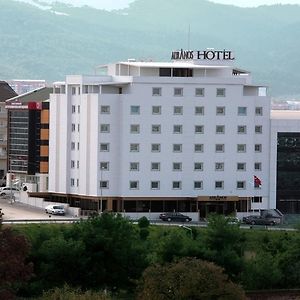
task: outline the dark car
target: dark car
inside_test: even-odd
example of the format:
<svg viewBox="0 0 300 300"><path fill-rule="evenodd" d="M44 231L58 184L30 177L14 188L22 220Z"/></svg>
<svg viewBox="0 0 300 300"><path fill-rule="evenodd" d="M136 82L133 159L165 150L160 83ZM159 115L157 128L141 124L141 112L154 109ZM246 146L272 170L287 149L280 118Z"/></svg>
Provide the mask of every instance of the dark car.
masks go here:
<svg viewBox="0 0 300 300"><path fill-rule="evenodd" d="M260 216L246 216L248 217L243 217L243 223L254 225L276 225L277 223L274 219L270 218L268 218Z"/></svg>
<svg viewBox="0 0 300 300"><path fill-rule="evenodd" d="M173 213L164 213L160 214L159 218L164 221L169 221L167 222L176 221L185 222L189 222L193 219L188 216L184 215L180 213L175 212Z"/></svg>

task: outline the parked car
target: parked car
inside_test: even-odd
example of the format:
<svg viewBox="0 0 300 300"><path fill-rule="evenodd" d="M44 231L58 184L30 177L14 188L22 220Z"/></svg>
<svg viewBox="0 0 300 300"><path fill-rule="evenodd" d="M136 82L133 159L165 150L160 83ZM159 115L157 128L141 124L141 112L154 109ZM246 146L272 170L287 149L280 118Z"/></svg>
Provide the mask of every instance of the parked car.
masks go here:
<svg viewBox="0 0 300 300"><path fill-rule="evenodd" d="M1 187L0 190L0 195L3 196L8 196L12 194L14 195L16 192L20 192L18 191L20 190L14 187L9 187L5 186L7 187Z"/></svg>
<svg viewBox="0 0 300 300"><path fill-rule="evenodd" d="M63 205L49 205L45 207L45 212L50 214L57 215L65 215L65 209Z"/></svg>
<svg viewBox="0 0 300 300"><path fill-rule="evenodd" d="M193 219L190 217L177 212L173 212L175 213L164 213L160 214L159 218L164 221L169 221L167 222L176 221L185 222L189 222Z"/></svg>
<svg viewBox="0 0 300 300"><path fill-rule="evenodd" d="M269 218L260 216L246 216L248 217L243 217L243 223L254 225L276 225L277 223L273 218Z"/></svg>

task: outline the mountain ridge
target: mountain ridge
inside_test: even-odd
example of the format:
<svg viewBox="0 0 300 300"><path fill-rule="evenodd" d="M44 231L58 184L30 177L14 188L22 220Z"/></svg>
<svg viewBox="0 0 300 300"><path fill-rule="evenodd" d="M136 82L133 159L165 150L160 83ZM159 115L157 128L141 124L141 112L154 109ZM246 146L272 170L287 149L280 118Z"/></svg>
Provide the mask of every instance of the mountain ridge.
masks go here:
<svg viewBox="0 0 300 300"><path fill-rule="evenodd" d="M168 61L172 50L188 47L188 29L190 25L190 45L192 49L204 49L209 47L234 50L236 58L236 66L251 71L256 83L270 85L272 96L289 95L300 95L300 76L296 71L300 66L298 51L300 44L300 5L290 5L261 6L257 8L243 8L219 4L206 1L187 0L183 2L178 0L138 0L130 4L128 8L110 11L96 9L86 6L79 8L61 3L55 3L50 10L43 10L25 3L14 1L3 1L0 5L0 33L2 44L0 51L0 79L22 78L45 79L51 81L61 80L68 74L93 73L95 66L134 57Z"/></svg>

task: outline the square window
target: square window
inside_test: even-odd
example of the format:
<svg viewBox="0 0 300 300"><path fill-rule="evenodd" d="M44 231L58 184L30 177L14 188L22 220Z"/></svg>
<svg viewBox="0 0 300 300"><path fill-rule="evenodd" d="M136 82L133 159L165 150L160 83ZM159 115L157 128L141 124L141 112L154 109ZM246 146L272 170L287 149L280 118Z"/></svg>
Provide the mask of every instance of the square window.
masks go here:
<svg viewBox="0 0 300 300"><path fill-rule="evenodd" d="M262 145L260 144L255 144L255 152L262 152Z"/></svg>
<svg viewBox="0 0 300 300"><path fill-rule="evenodd" d="M140 114L140 106L133 105L135 106L130 106L130 113L133 114Z"/></svg>
<svg viewBox="0 0 300 300"><path fill-rule="evenodd" d="M152 125L152 133L161 133L161 125Z"/></svg>
<svg viewBox="0 0 300 300"><path fill-rule="evenodd" d="M204 115L204 107L202 106L196 106L195 109L195 115Z"/></svg>
<svg viewBox="0 0 300 300"><path fill-rule="evenodd" d="M161 114L161 106L152 106L152 114Z"/></svg>
<svg viewBox="0 0 300 300"><path fill-rule="evenodd" d="M262 203L262 197L260 196L256 197L252 197L251 202L254 203Z"/></svg>
<svg viewBox="0 0 300 300"><path fill-rule="evenodd" d="M181 134L182 132L182 125L173 125L173 133L176 134Z"/></svg>
<svg viewBox="0 0 300 300"><path fill-rule="evenodd" d="M262 116L263 114L263 108L261 107L255 107L255 115L258 116Z"/></svg>
<svg viewBox="0 0 300 300"><path fill-rule="evenodd" d="M139 187L139 182L137 181L130 181L129 184L129 188L132 189L138 189Z"/></svg>
<svg viewBox="0 0 300 300"><path fill-rule="evenodd" d="M195 125L195 133L198 134L203 134L204 132L204 126L202 125Z"/></svg>
<svg viewBox="0 0 300 300"><path fill-rule="evenodd" d="M194 152L203 152L204 150L204 145L202 144L194 144Z"/></svg>
<svg viewBox="0 0 300 300"><path fill-rule="evenodd" d="M238 107L238 115L241 116L246 116L247 114L247 107Z"/></svg>
<svg viewBox="0 0 300 300"><path fill-rule="evenodd" d="M159 189L160 187L160 182L158 181L151 181L151 189Z"/></svg>
<svg viewBox="0 0 300 300"><path fill-rule="evenodd" d="M101 124L100 127L100 132L103 133L109 133L110 131L110 125L108 124Z"/></svg>
<svg viewBox="0 0 300 300"><path fill-rule="evenodd" d="M136 124L131 124L130 127L130 133L137 134L140 132L140 125Z"/></svg>
<svg viewBox="0 0 300 300"><path fill-rule="evenodd" d="M173 111L174 114L177 115L182 115L183 113L183 107L181 106L174 106Z"/></svg>
<svg viewBox="0 0 300 300"><path fill-rule="evenodd" d="M161 148L160 144L151 144L151 151L154 152L160 152Z"/></svg>
<svg viewBox="0 0 300 300"><path fill-rule="evenodd" d="M110 114L110 106L106 105L102 105L100 109L100 113L103 114Z"/></svg>
<svg viewBox="0 0 300 300"><path fill-rule="evenodd" d="M203 189L203 182L201 181L194 181L194 189Z"/></svg>
<svg viewBox="0 0 300 300"><path fill-rule="evenodd" d="M101 152L105 152L109 151L109 143L101 143L100 146L100 150Z"/></svg>
<svg viewBox="0 0 300 300"><path fill-rule="evenodd" d="M255 128L255 133L257 134L261 134L262 132L262 126L260 125L256 125Z"/></svg>
<svg viewBox="0 0 300 300"><path fill-rule="evenodd" d="M173 171L181 171L182 169L182 163L180 162L173 162Z"/></svg>
<svg viewBox="0 0 300 300"><path fill-rule="evenodd" d="M182 187L181 182L182 181L173 181L172 184L172 188L175 189L181 189L181 185Z"/></svg>
<svg viewBox="0 0 300 300"><path fill-rule="evenodd" d="M151 165L151 171L160 171L160 163L158 162L152 162Z"/></svg>
<svg viewBox="0 0 300 300"><path fill-rule="evenodd" d="M262 170L262 166L261 162L255 162L254 165L254 170L257 171L261 171Z"/></svg>
<svg viewBox="0 0 300 300"><path fill-rule="evenodd" d="M246 152L246 144L237 144L237 152L241 153L244 152L242 153Z"/></svg>
<svg viewBox="0 0 300 300"><path fill-rule="evenodd" d="M159 87L153 87L152 90L152 96L161 96L161 88Z"/></svg>
<svg viewBox="0 0 300 300"><path fill-rule="evenodd" d="M194 171L203 171L203 163L201 162L195 162L194 165Z"/></svg>
<svg viewBox="0 0 300 300"><path fill-rule="evenodd" d="M218 152L224 152L225 148L225 145L223 144L216 144L215 147L215 151Z"/></svg>
<svg viewBox="0 0 300 300"><path fill-rule="evenodd" d="M246 129L246 125L239 125L237 128L237 133L240 134L246 134L247 130Z"/></svg>
<svg viewBox="0 0 300 300"><path fill-rule="evenodd" d="M173 152L182 152L182 144L173 144Z"/></svg>
<svg viewBox="0 0 300 300"><path fill-rule="evenodd" d="M109 181L102 181L104 180L100 181L100 189L108 189L109 187Z"/></svg>
<svg viewBox="0 0 300 300"><path fill-rule="evenodd" d="M130 171L139 171L139 163L137 162L130 162L130 169L129 167Z"/></svg>
<svg viewBox="0 0 300 300"><path fill-rule="evenodd" d="M242 163L241 162L237 163L237 171L246 171L246 163Z"/></svg>
<svg viewBox="0 0 300 300"><path fill-rule="evenodd" d="M225 107L223 106L220 106L216 107L216 115L225 115Z"/></svg>
<svg viewBox="0 0 300 300"><path fill-rule="evenodd" d="M204 97L205 93L205 89L203 88L195 88L195 96L198 97Z"/></svg>
<svg viewBox="0 0 300 300"><path fill-rule="evenodd" d="M216 162L215 165L215 171L224 171L224 163L222 162Z"/></svg>
<svg viewBox="0 0 300 300"><path fill-rule="evenodd" d="M183 96L183 88L174 88L174 96Z"/></svg>
<svg viewBox="0 0 300 300"><path fill-rule="evenodd" d="M109 169L109 162L100 162L100 170L104 171L108 171Z"/></svg>
<svg viewBox="0 0 300 300"><path fill-rule="evenodd" d="M215 181L215 189L223 189L224 187L224 182L222 181Z"/></svg>
<svg viewBox="0 0 300 300"><path fill-rule="evenodd" d="M216 96L219 97L225 97L226 93L226 92L225 88L217 88L216 91Z"/></svg>
<svg viewBox="0 0 300 300"><path fill-rule="evenodd" d="M238 188L236 189L245 189L246 187L246 182L244 181L237 181L236 187Z"/></svg>
<svg viewBox="0 0 300 300"><path fill-rule="evenodd" d="M225 126L223 125L216 125L216 134L224 134L225 132Z"/></svg>
<svg viewBox="0 0 300 300"><path fill-rule="evenodd" d="M135 143L131 143L133 144L130 144L130 152L139 152L139 144Z"/></svg>

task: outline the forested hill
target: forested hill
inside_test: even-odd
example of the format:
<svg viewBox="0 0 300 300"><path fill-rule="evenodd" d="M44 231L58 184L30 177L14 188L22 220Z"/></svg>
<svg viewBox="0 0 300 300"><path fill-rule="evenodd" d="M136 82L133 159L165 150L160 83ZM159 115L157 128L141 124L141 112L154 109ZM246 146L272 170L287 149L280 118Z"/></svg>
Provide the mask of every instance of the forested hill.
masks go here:
<svg viewBox="0 0 300 300"><path fill-rule="evenodd" d="M140 59L169 60L171 50L188 47L188 29L190 25L190 49L204 49L210 47L218 49L229 49L235 52L237 66L252 71L256 82L269 85L273 96L288 95L300 95L300 18L300 6L290 5L263 6L256 8L241 8L216 4L203 0L137 0L125 9L109 12L88 7L78 8L59 3L55 4L51 7L46 6L42 9L22 2L4 0L0 2L0 80L19 78L61 80L67 74L93 73L96 65L132 58ZM43 2L37 2L42 6Z"/></svg>

